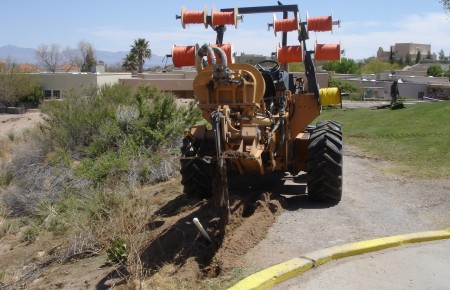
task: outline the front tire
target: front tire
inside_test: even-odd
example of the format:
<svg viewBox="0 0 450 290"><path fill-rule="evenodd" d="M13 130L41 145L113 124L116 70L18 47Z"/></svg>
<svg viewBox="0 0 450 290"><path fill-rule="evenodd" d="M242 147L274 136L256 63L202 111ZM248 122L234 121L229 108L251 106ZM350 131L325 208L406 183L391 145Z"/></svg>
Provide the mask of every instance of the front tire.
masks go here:
<svg viewBox="0 0 450 290"><path fill-rule="evenodd" d="M342 194L343 151L342 134L342 127L340 123L331 121L318 122L316 128L312 130L310 140L307 152L307 178L308 196L315 201L337 204L341 200Z"/></svg>

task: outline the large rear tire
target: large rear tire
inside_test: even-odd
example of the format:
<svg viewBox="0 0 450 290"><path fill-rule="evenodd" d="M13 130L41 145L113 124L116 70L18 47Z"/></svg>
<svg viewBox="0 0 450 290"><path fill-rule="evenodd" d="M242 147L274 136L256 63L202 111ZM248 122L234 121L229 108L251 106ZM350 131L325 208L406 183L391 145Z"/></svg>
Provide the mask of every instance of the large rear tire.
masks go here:
<svg viewBox="0 0 450 290"><path fill-rule="evenodd" d="M309 144L307 152L307 166L308 164L307 178L308 196L315 201L337 204L341 200L342 194L342 178L343 156L342 127L340 123L332 121L325 121L317 123L316 129L312 130Z"/></svg>
<svg viewBox="0 0 450 290"><path fill-rule="evenodd" d="M182 176L182 180L181 182L184 187L184 192L188 197L193 198L210 198L212 195L212 188L216 170L211 158L205 157L195 157L190 159L181 159L181 168L180 172Z"/></svg>

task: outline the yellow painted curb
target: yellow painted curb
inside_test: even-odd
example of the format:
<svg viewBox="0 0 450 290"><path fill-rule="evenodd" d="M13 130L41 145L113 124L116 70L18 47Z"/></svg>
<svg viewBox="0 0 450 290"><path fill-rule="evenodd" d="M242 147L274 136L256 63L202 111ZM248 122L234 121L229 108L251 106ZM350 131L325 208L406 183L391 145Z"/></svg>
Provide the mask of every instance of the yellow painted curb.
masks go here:
<svg viewBox="0 0 450 290"><path fill-rule="evenodd" d="M232 286L229 290L263 289L267 289L277 284L294 277L300 275L312 268L333 260L380 250L409 244L450 238L450 228L444 230L423 232L394 236L353 243L341 246L333 247L307 254L300 258L295 258L285 262L276 265L251 275Z"/></svg>
<svg viewBox="0 0 450 290"><path fill-rule="evenodd" d="M229 289L267 289L281 282L289 279L299 275L305 272L313 267L314 265L312 261L307 259L299 258L295 258L290 260L276 265L251 275L238 283Z"/></svg>

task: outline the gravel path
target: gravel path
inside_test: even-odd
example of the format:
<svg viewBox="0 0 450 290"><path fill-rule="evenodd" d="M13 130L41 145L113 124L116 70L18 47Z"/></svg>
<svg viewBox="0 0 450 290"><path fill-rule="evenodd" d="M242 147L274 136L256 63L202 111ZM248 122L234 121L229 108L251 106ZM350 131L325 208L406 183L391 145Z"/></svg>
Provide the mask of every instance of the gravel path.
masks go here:
<svg viewBox="0 0 450 290"><path fill-rule="evenodd" d="M343 199L339 204L331 208L323 207L311 202L303 195L291 197L288 202L287 209L277 220L269 232L266 238L262 241L245 256L245 264L252 267L265 267L279 263L312 251L353 242L387 236L430 230L438 230L450 227L450 180L431 180L426 181L384 174L378 169L389 166L388 162L375 159L370 159L359 155L356 149L347 146L344 155L344 180ZM305 185L293 185L292 181L287 181L283 189L286 194L304 192Z"/></svg>

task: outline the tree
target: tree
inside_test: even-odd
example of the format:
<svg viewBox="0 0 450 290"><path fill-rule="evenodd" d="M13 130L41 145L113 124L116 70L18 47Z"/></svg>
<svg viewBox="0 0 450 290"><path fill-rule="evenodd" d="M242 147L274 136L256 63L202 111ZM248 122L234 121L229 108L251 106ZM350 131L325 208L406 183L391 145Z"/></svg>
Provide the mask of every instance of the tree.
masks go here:
<svg viewBox="0 0 450 290"><path fill-rule="evenodd" d="M36 55L41 66L47 70L51 72L56 72L56 68L60 65L61 65L63 60L63 56L60 48L59 45L55 44L48 45L46 44L41 44L38 48L36 52Z"/></svg>
<svg viewBox="0 0 450 290"><path fill-rule="evenodd" d="M135 55L137 68L138 68L138 72L141 73L143 72L143 68L145 61L146 58L150 58L151 56L151 51L149 47L149 43L146 39L142 38L134 39L134 43L131 47L130 53Z"/></svg>
<svg viewBox="0 0 450 290"><path fill-rule="evenodd" d="M49 45L45 44L41 44L38 48L36 52L36 56L40 65L46 70L51 72L55 72L58 67L64 64L68 65L65 71L69 71L73 66L77 65L79 58L77 54L74 50L69 47L64 48L66 49L61 49L58 44L53 43Z"/></svg>
<svg viewBox="0 0 450 290"><path fill-rule="evenodd" d="M81 72L91 72L93 67L97 64L97 62L95 54L95 50L92 44L88 42L80 41L78 44L78 48L80 56L79 55L78 65L80 66Z"/></svg>
<svg viewBox="0 0 450 290"><path fill-rule="evenodd" d="M325 70L330 71L334 71L337 73L344 73L353 74L357 73L358 69L358 65L356 63L353 59L343 58L342 58L340 62L336 61L330 61L325 63L322 67Z"/></svg>
<svg viewBox="0 0 450 290"><path fill-rule="evenodd" d="M421 58L421 51L418 51L416 55L416 58L415 63L418 64L420 62Z"/></svg>
<svg viewBox="0 0 450 290"><path fill-rule="evenodd" d="M442 76L444 72L442 68L439 64L433 64L429 66L427 70L427 75L430 76L437 77Z"/></svg>
<svg viewBox="0 0 450 290"><path fill-rule="evenodd" d="M56 72L57 67L67 63L67 67L66 71L69 71L73 66L78 66L82 72L91 72L93 67L97 64L94 48L92 44L88 42L80 41L78 44L78 50L68 47L62 50L58 44L53 44L49 45L45 44L41 44L37 49L36 56L40 65L48 71L52 72Z"/></svg>
<svg viewBox="0 0 450 290"><path fill-rule="evenodd" d="M405 63L406 65L410 65L412 61L411 56L408 52L405 57Z"/></svg>
<svg viewBox="0 0 450 290"><path fill-rule="evenodd" d="M390 55L389 59L391 64L395 63L394 62L394 59L392 47L390 49Z"/></svg>
<svg viewBox="0 0 450 290"><path fill-rule="evenodd" d="M405 57L401 56L398 62L401 66L403 66L405 61L404 62L404 58Z"/></svg>
<svg viewBox="0 0 450 290"><path fill-rule="evenodd" d="M445 53L443 49L441 49L438 54L438 57L440 61L446 60L445 59Z"/></svg>
<svg viewBox="0 0 450 290"><path fill-rule="evenodd" d="M125 57L123 61L122 67L126 70L129 71L133 71L137 70L137 62L136 55L130 52Z"/></svg>
<svg viewBox="0 0 450 290"><path fill-rule="evenodd" d="M427 60L431 60L432 58L432 56L431 51L428 51L426 58Z"/></svg>

